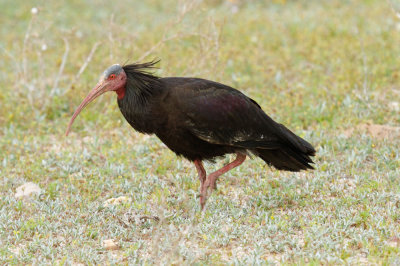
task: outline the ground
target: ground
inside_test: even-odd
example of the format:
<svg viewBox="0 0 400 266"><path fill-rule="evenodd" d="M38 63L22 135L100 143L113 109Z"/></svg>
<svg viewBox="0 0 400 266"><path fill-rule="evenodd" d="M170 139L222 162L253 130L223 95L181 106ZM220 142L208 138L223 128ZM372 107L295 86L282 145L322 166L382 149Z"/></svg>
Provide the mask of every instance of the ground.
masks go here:
<svg viewBox="0 0 400 266"><path fill-rule="evenodd" d="M400 140L399 136L400 114L400 44L400 4L397 0L267 1L212 0L198 1L3 1L1 2L0 33L0 264L192 264L264 264L273 263L296 264L400 264ZM256 100L269 115L315 145L317 152L314 171L295 173L280 172L265 166L259 158L247 159L243 165L221 177L217 191L212 195L204 212L200 212L198 201L199 182L194 165L174 155L155 136L145 136L133 131L120 114L114 92L104 95L80 114L67 138L64 134L69 118L104 70L112 64L155 59L162 59L156 72L159 76L194 76L219 81L239 89ZM30 182L39 186L40 192L25 197L18 187ZM214 164L206 164L206 170L211 171L234 158L228 157Z"/></svg>

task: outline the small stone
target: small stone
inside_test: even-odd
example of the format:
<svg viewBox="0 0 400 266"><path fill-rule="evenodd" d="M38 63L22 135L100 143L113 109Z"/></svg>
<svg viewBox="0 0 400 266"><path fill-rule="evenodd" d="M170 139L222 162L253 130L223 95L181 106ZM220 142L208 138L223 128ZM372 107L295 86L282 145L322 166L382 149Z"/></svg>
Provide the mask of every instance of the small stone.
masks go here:
<svg viewBox="0 0 400 266"><path fill-rule="evenodd" d="M75 31L75 36L80 39L83 37L83 33L81 31L77 31L76 33Z"/></svg>
<svg viewBox="0 0 400 266"><path fill-rule="evenodd" d="M387 242L388 246L395 248L400 246L400 238L398 237L391 237L393 238L389 239L388 244Z"/></svg>
<svg viewBox="0 0 400 266"><path fill-rule="evenodd" d="M29 182L20 186L16 189L15 198L20 199L18 198L28 197L34 194L40 195L42 192L42 191L38 185L34 183L30 182Z"/></svg>
<svg viewBox="0 0 400 266"><path fill-rule="evenodd" d="M233 5L231 8L231 12L232 14L236 14L239 10L239 7L237 5Z"/></svg>
<svg viewBox="0 0 400 266"><path fill-rule="evenodd" d="M250 40L252 41L250 42L257 43L258 41L258 37L254 35L253 35Z"/></svg>
<svg viewBox="0 0 400 266"><path fill-rule="evenodd" d="M112 239L105 239L107 240L103 240L103 247L107 250L118 250L119 248L119 247L116 242Z"/></svg>
<svg viewBox="0 0 400 266"><path fill-rule="evenodd" d="M400 111L400 106L399 102L392 101L394 102L390 102L389 105L390 109L394 111Z"/></svg>
<svg viewBox="0 0 400 266"><path fill-rule="evenodd" d="M107 200L103 203L103 206L106 207L113 205L118 205L123 203L127 203L132 201L132 199L128 197L124 196L121 196L117 198L111 198Z"/></svg>
<svg viewBox="0 0 400 266"><path fill-rule="evenodd" d="M21 246L17 246L13 248L10 248L10 251L16 255L21 255L23 250L25 249L25 246L23 245Z"/></svg>

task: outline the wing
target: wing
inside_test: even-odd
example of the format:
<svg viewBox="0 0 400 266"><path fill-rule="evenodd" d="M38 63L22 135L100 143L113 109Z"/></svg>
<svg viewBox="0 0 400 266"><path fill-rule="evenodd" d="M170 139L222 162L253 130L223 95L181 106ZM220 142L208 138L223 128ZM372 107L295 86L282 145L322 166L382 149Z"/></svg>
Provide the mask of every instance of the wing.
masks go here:
<svg viewBox="0 0 400 266"><path fill-rule="evenodd" d="M276 149L280 145L279 142L278 130L280 125L267 116L256 102L237 90L225 85L219 83L201 79L186 79L183 83L175 87L171 96L174 98L175 108L179 110L182 116L180 120L183 126L196 136L201 139L210 143L248 148L254 148L261 147L265 149Z"/></svg>

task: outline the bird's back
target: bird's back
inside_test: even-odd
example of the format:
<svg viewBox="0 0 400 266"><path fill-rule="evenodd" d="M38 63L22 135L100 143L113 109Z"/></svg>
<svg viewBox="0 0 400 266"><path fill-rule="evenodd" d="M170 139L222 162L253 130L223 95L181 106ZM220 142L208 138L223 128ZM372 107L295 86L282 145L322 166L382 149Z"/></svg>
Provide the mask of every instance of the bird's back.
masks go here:
<svg viewBox="0 0 400 266"><path fill-rule="evenodd" d="M295 171L310 168L311 156L315 155L315 151L312 145L296 135L282 125L275 122L266 114L256 102L235 89L217 82L195 78L187 78L171 77L159 79L163 89L153 107L158 116L163 116L165 122L155 133L168 147L176 153L185 157L190 160L205 159L211 160L218 156L222 156L228 153L243 152L252 153L260 157L269 164L281 169Z"/></svg>

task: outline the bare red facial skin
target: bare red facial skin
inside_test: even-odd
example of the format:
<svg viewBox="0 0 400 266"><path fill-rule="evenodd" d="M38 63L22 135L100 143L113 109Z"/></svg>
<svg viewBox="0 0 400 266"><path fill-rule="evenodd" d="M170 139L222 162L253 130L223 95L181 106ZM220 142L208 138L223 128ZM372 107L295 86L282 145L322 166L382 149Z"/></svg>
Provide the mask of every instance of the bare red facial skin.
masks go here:
<svg viewBox="0 0 400 266"><path fill-rule="evenodd" d="M115 92L117 93L117 97L119 100L123 99L125 95L126 87L124 87L126 86L122 87L116 90Z"/></svg>
<svg viewBox="0 0 400 266"><path fill-rule="evenodd" d="M119 99L124 97L125 93L126 79L127 79L126 74L123 70L118 74L112 74L106 79L101 79L99 82L89 93L78 107L71 118L66 132L66 136L67 136L75 119L82 110L91 102L96 98L104 93L108 91L116 91Z"/></svg>
<svg viewBox="0 0 400 266"><path fill-rule="evenodd" d="M115 90L116 94L117 94L117 98L120 100L124 98L126 89L126 75L124 71L123 74L124 75L119 75L118 77L119 79L124 81L124 85ZM111 74L110 77L111 79L115 79L115 74L112 78L111 76Z"/></svg>

